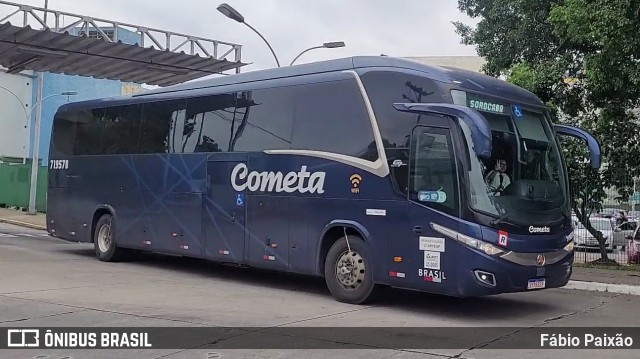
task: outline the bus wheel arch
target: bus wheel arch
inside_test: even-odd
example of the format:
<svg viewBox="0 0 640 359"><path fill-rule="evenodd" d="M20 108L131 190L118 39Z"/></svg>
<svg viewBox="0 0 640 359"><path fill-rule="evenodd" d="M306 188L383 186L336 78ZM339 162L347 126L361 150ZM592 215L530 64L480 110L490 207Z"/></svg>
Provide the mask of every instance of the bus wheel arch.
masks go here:
<svg viewBox="0 0 640 359"><path fill-rule="evenodd" d="M91 238L91 242L94 242L95 238L95 234L97 229L97 224L101 217L105 215L110 215L114 217L115 217L115 211L109 206L99 206L94 212L91 224L91 228L90 232Z"/></svg>
<svg viewBox="0 0 640 359"><path fill-rule="evenodd" d="M356 222L348 221L333 221L327 225L323 231L317 253L318 253L316 260L317 263L316 270L319 275L324 275L326 257L333 244L339 240L345 237L345 235L359 237L366 243L369 241L369 233L363 226Z"/></svg>
<svg viewBox="0 0 640 359"><path fill-rule="evenodd" d="M324 276L327 287L334 298L341 302L352 304L363 304L378 297L381 287L374 282L374 260L369 233L360 223L349 221L334 221L325 227L322 235L318 253L318 270L320 275Z"/></svg>

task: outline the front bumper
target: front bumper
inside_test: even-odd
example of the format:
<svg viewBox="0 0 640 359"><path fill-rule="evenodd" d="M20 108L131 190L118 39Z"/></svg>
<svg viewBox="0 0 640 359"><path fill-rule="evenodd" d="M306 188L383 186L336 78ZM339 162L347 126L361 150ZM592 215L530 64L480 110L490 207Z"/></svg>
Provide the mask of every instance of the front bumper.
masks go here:
<svg viewBox="0 0 640 359"><path fill-rule="evenodd" d="M574 252L558 251L565 253L552 264L539 266L535 265L525 265L512 262L503 258L485 255L472 250L466 250L460 263L468 263L458 268L457 296L464 297L471 297L491 295L505 293L522 292L561 287L565 286L571 277ZM544 280L544 287L540 288L529 289L530 280ZM493 281L484 281L479 273L490 273L493 277Z"/></svg>

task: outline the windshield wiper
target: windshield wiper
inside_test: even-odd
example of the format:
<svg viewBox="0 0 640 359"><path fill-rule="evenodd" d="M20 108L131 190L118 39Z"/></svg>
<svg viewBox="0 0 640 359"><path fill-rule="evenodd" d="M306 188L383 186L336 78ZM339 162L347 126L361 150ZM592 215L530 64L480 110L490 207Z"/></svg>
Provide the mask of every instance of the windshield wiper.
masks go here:
<svg viewBox="0 0 640 359"><path fill-rule="evenodd" d="M497 203L494 203L494 204L498 210L499 213L501 213L499 217L490 221L490 225L495 226L499 224L506 224L515 225L514 223L508 222L509 217L510 215L508 211L502 206Z"/></svg>

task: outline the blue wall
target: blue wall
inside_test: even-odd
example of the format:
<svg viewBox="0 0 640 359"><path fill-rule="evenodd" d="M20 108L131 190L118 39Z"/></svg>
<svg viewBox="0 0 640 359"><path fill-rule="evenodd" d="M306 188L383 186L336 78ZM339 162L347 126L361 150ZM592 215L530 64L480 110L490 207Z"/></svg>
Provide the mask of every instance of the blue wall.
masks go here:
<svg viewBox="0 0 640 359"><path fill-rule="evenodd" d="M48 163L49 145L51 134L53 118L58 108L64 103L94 99L122 95L122 90L123 82L119 81L98 79L87 77L48 73L44 73L43 99L48 96L66 91L74 91L78 94L74 96L55 96L45 99L42 104L37 105L42 107L42 112L40 134L40 144L38 156L43 166ZM133 44L139 42L139 36L134 32L119 29L119 40L124 43ZM34 79L33 94L33 104L36 102L38 86L37 79ZM29 152L31 158L33 158L33 144L31 144ZM37 110L37 107L33 110L32 123L35 118ZM33 138L34 129L32 125L31 130L31 138Z"/></svg>

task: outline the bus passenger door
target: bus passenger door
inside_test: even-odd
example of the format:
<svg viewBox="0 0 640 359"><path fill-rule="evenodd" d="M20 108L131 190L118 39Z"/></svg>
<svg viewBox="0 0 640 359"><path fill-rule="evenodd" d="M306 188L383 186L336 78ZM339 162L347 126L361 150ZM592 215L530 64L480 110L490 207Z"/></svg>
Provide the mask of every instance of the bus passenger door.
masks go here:
<svg viewBox="0 0 640 359"><path fill-rule="evenodd" d="M447 287L446 277L452 270L454 264L451 260L451 254L447 254L444 237L434 231L431 227L432 223L455 228L456 221L446 215L456 216L459 209L458 178L455 154L451 130L447 118L437 118L426 116L423 122L430 126L418 126L414 128L411 138L408 189L408 194L410 205L409 229L411 233L410 245L407 249L408 263L411 263L410 268L403 268L409 278L419 277L421 282L429 282L435 286Z"/></svg>
<svg viewBox="0 0 640 359"><path fill-rule="evenodd" d="M219 159L211 158L207 164L207 189L204 201L204 210L205 254L207 259L235 263L244 263L245 231L246 201L246 191L238 192L231 186L231 174L236 165L246 164L246 160L234 161L227 159Z"/></svg>

